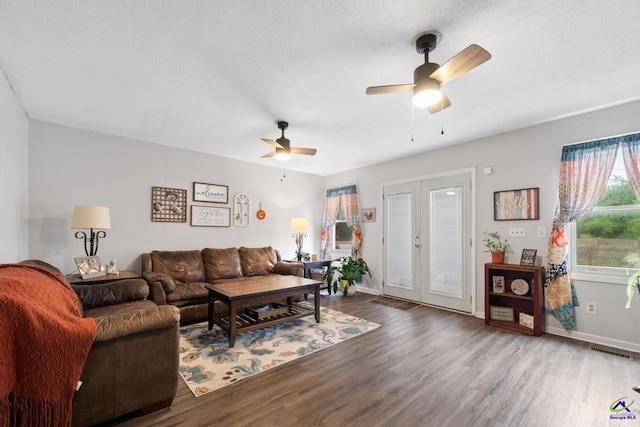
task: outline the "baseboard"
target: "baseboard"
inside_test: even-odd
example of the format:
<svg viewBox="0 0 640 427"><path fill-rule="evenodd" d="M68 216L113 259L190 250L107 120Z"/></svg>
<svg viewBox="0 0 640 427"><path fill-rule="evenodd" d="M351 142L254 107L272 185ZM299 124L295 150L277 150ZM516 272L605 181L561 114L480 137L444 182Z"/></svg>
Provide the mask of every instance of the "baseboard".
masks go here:
<svg viewBox="0 0 640 427"><path fill-rule="evenodd" d="M580 332L573 331L569 333L562 328L550 326L545 327L545 332L551 334L577 340L606 346L619 349L640 353L640 344L631 342L618 340L606 337Z"/></svg>
<svg viewBox="0 0 640 427"><path fill-rule="evenodd" d="M606 337L580 332L573 331L569 333L562 328L551 326L545 326L545 333L551 334L589 343L597 344L628 351L640 353L640 344L631 342L618 340ZM484 312L476 312L476 317L484 320L485 318Z"/></svg>

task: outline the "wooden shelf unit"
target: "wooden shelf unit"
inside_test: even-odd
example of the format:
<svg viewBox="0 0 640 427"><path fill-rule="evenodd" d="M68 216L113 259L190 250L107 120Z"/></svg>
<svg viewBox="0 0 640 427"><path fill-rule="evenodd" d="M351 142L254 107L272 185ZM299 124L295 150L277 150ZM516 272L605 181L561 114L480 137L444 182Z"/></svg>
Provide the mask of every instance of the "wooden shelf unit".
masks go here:
<svg viewBox="0 0 640 427"><path fill-rule="evenodd" d="M544 332L544 317L543 282L545 278L545 268L540 266L524 266L512 264L504 264L486 263L485 268L485 323L503 329L528 335L539 336ZM514 321L508 321L491 319L491 306L514 308ZM516 279L524 279L529 285L529 291L524 295L514 294L511 290L511 282ZM493 292L493 276L504 276L504 293ZM525 313L533 316L534 322L533 330L519 323L520 313Z"/></svg>

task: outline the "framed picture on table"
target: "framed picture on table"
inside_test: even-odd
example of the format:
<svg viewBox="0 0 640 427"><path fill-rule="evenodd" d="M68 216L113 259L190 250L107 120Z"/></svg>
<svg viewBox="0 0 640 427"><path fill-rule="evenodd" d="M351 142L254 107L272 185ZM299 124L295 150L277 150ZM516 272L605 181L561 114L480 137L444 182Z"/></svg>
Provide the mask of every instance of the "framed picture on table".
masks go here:
<svg viewBox="0 0 640 427"><path fill-rule="evenodd" d="M91 256L87 257L78 257L74 258L76 266L82 278L82 279L86 279L95 277L106 276L106 266L102 262L98 256Z"/></svg>

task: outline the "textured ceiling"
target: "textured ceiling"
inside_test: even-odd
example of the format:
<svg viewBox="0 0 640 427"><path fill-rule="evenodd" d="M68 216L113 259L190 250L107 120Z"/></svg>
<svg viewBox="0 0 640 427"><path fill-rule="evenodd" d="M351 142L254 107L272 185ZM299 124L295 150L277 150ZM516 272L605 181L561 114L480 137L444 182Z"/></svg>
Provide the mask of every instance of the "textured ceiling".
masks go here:
<svg viewBox="0 0 640 427"><path fill-rule="evenodd" d="M284 165L289 169L325 175L499 133L595 109L640 99L640 44L637 40L640 18L640 3L636 0L511 1L393 0L244 0L240 1L4 0L0 3L0 66L29 118L281 167L279 161L260 157L273 149L259 139L280 137L275 121L284 119L291 124L286 134L293 146L318 148L316 157L295 156ZM366 86L413 83L413 70L424 62L413 46L417 35L435 28L443 37L430 59L441 64L473 42L490 51L493 59L444 86L453 106L434 116L411 107L410 93L365 96Z"/></svg>

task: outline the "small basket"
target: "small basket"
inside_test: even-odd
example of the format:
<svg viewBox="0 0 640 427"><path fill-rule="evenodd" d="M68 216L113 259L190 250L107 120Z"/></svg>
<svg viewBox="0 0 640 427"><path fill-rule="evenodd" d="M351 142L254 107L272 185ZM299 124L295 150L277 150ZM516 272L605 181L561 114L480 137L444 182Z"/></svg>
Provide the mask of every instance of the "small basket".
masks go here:
<svg viewBox="0 0 640 427"><path fill-rule="evenodd" d="M249 307L245 308L245 314L257 321L261 320L265 318L289 312L289 307L278 303L270 303L265 305L253 307Z"/></svg>

